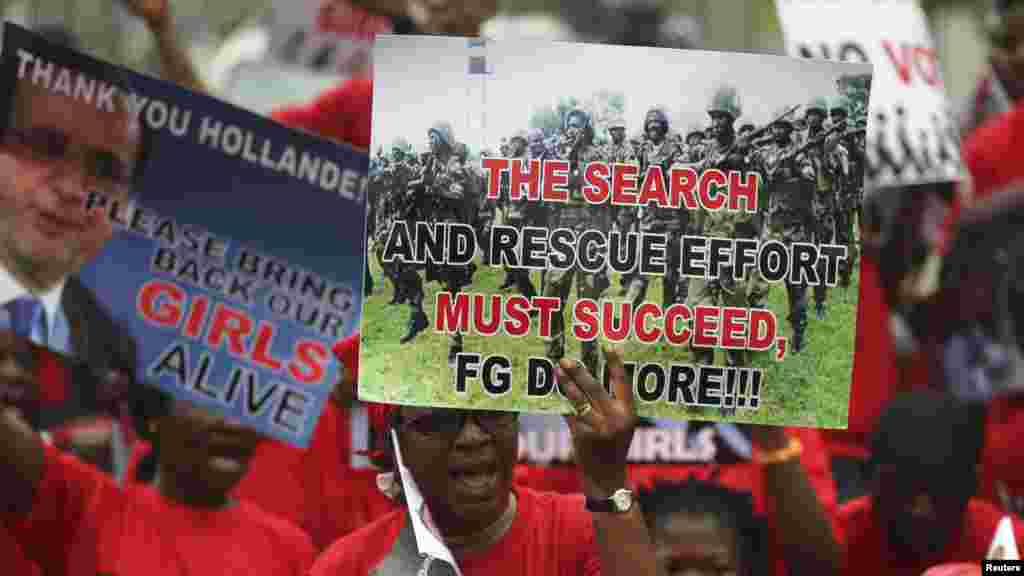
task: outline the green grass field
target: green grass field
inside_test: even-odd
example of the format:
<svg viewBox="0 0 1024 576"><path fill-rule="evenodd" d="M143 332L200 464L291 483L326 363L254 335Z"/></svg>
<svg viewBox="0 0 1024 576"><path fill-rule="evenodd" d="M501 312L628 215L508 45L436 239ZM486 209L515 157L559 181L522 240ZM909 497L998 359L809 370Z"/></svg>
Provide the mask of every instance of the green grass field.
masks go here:
<svg viewBox="0 0 1024 576"><path fill-rule="evenodd" d="M454 392L452 371L447 364L447 337L429 328L405 346L398 343L407 328L409 306L389 306L393 288L371 257L375 292L367 300L363 311L360 392L362 399L403 404L523 410L537 412L567 412L568 404L557 395L541 399L526 398L524 373L525 357L544 355L543 340L538 336L489 338L469 334L464 337L464 351L505 355L513 358L513 391L499 398L488 397L473 380L463 397ZM827 317L821 322L814 316L811 293L808 289L809 322L804 351L776 363L773 350L755 354L754 365L765 370L758 410L739 409L732 421L767 424L830 428L846 428L856 320L857 279L849 289L830 288ZM666 344L652 346L632 342L624 347L626 360L689 362L689 351ZM714 420L721 418L715 409L689 409L676 404L641 405L642 416ZM496 293L504 277L503 270L479 265L474 278L473 292ZM779 320L779 335L790 338L784 285L773 285L768 304ZM434 283L426 285L425 311L433 322L435 296L441 285ZM647 298L660 304L661 279L656 279L649 284ZM567 339L567 355L579 358L579 345L571 337ZM618 276L604 297L618 299ZM717 351L715 364L724 365L724 351ZM539 273L533 273L534 284L539 286ZM565 307L570 311L575 297Z"/></svg>

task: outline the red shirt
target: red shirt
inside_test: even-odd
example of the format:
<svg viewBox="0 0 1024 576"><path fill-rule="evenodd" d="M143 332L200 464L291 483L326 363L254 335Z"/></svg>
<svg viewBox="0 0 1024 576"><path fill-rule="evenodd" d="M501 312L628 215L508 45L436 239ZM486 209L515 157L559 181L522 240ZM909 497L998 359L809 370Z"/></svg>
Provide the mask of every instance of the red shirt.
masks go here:
<svg viewBox="0 0 1024 576"><path fill-rule="evenodd" d="M754 498L754 513L766 515L771 534L775 535L775 511L771 501L767 498L762 465L752 461L732 464L714 465L701 463L691 464L633 464L629 466L630 483L638 487L649 487L658 482L682 482L689 478L710 481L727 488L748 493ZM835 484L832 476L830 463L822 441L821 432L815 429L787 428L787 432L800 440L803 447L801 462L828 518L834 517L837 505ZM581 492L582 488L576 466L567 465L546 467L521 465L516 471L516 482L538 490L550 490L568 494ZM775 574L787 574L781 545L774 541L769 553L775 566Z"/></svg>
<svg viewBox="0 0 1024 576"><path fill-rule="evenodd" d="M25 555L19 543L6 527L0 525L0 558L3 558L3 564L8 573L18 576L41 576L41 572L38 566Z"/></svg>
<svg viewBox="0 0 1024 576"><path fill-rule="evenodd" d="M886 536L882 527L876 525L870 497L862 497L845 504L839 512L840 534L844 544L847 567L846 574L865 575L919 576L927 569L938 564L957 562L978 562L984 558L1003 514L987 502L972 499L968 505L960 532L939 556L925 560L920 558L893 558L886 553ZM1024 541L1024 525L1017 518L1013 518L1015 536L1018 542Z"/></svg>
<svg viewBox="0 0 1024 576"><path fill-rule="evenodd" d="M167 500L149 487L134 485L121 489L110 477L47 444L45 451L45 472L37 490L31 513L27 517L9 522L11 531L31 558L47 573L88 576L107 574L114 576L184 574L304 575L314 559L315 551L308 537L297 528L245 502L217 511L188 508Z"/></svg>
<svg viewBox="0 0 1024 576"><path fill-rule="evenodd" d="M301 129L323 137L346 143L364 150L370 149L371 141L372 84L369 79L350 79L322 94L309 104L281 109L271 113L274 119L288 126Z"/></svg>
<svg viewBox="0 0 1024 576"><path fill-rule="evenodd" d="M539 576L600 575L600 567L590 514L584 510L582 497L538 492L517 486L514 490L517 497L517 515L507 533L495 545L484 551L455 556L464 576L524 575ZM310 576L368 576L389 554L407 520L406 512L399 509L334 544L319 558L311 571Z"/></svg>
<svg viewBox="0 0 1024 576"><path fill-rule="evenodd" d="M322 550L340 538L393 510L396 506L378 490L376 484L377 470L354 470L349 466L350 446L350 431L348 413L328 403L319 419L308 450L304 451L287 444L272 440L263 441L254 455L247 473L232 492L235 497L246 500L301 527L309 534L318 550ZM134 480L138 462L151 450L147 444L140 442L134 448L127 475Z"/></svg>

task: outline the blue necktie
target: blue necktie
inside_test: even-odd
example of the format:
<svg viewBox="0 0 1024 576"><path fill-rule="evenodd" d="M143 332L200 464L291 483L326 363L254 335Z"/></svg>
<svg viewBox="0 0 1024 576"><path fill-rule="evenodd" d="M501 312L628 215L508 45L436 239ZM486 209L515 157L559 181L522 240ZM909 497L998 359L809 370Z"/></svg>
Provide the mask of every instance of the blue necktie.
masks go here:
<svg viewBox="0 0 1024 576"><path fill-rule="evenodd" d="M32 340L33 326L38 322L39 315L42 313L41 304L36 298L26 296L14 300L4 305L10 317L10 327L18 337ZM45 335L43 337L45 341Z"/></svg>

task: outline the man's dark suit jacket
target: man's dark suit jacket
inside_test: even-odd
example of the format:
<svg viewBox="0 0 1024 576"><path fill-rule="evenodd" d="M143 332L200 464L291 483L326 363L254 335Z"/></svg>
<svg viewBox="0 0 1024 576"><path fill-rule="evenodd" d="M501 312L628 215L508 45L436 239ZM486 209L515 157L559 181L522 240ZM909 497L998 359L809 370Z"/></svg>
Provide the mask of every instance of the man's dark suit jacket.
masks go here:
<svg viewBox="0 0 1024 576"><path fill-rule="evenodd" d="M67 281L62 295L61 306L68 321L70 332L70 339L75 361L72 370L72 385L68 386L66 402L58 406L49 406L33 419L33 424L42 430L61 424L71 418L84 415L98 404L101 379L113 370L126 374L135 382L136 344L128 332L121 327L99 303L94 294L72 275Z"/></svg>

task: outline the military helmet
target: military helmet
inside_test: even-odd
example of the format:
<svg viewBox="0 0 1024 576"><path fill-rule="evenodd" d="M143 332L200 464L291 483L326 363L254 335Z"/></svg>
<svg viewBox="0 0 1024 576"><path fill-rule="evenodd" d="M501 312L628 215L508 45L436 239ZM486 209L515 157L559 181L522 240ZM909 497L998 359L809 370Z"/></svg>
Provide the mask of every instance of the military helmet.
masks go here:
<svg viewBox="0 0 1024 576"><path fill-rule="evenodd" d="M809 102L805 107L805 117L815 112L825 117L828 116L829 105L825 98L817 98Z"/></svg>
<svg viewBox="0 0 1024 576"><path fill-rule="evenodd" d="M743 124L742 124L739 129L740 132L753 131L757 128L756 127L753 123L748 122Z"/></svg>
<svg viewBox="0 0 1024 576"><path fill-rule="evenodd" d="M568 129L569 123L573 117L581 118L583 122L583 128L587 129L591 127L591 123L590 116L582 109L577 108L568 112L565 116L563 124L563 129Z"/></svg>
<svg viewBox="0 0 1024 576"><path fill-rule="evenodd" d="M712 118L719 116L725 116L734 121L742 115L738 95L735 89L730 86L724 86L717 91L713 97L707 112Z"/></svg>
<svg viewBox="0 0 1024 576"><path fill-rule="evenodd" d="M516 140L521 140L524 145L529 143L527 132L524 130L518 130L510 137L508 141L510 144Z"/></svg>
<svg viewBox="0 0 1024 576"><path fill-rule="evenodd" d="M623 118L616 116L609 120L607 126L608 130L619 129L625 130L626 124Z"/></svg>
<svg viewBox="0 0 1024 576"><path fill-rule="evenodd" d="M464 143L458 143L453 146L453 151L456 157L463 161L467 160L469 155L469 151L468 146Z"/></svg>
<svg viewBox="0 0 1024 576"><path fill-rule="evenodd" d="M543 145L545 137L542 129L538 128L531 128L527 133L527 143L531 146Z"/></svg>
<svg viewBox="0 0 1024 576"><path fill-rule="evenodd" d="M847 116L850 114L850 107L847 98L841 96L837 96L829 99L829 111L830 115L837 114L841 114Z"/></svg>
<svg viewBox="0 0 1024 576"><path fill-rule="evenodd" d="M428 133L434 133L438 135L443 143L449 146L454 146L454 134L451 126L448 122L438 121L428 131Z"/></svg>
<svg viewBox="0 0 1024 576"><path fill-rule="evenodd" d="M645 116L644 125L645 130L652 122L661 124L664 129L668 131L669 125L669 121L666 113L662 109L654 108L649 110Z"/></svg>
<svg viewBox="0 0 1024 576"><path fill-rule="evenodd" d="M687 140L694 136L700 136L703 140L704 134L704 130L700 126L695 124L691 124L688 129L685 135Z"/></svg>

